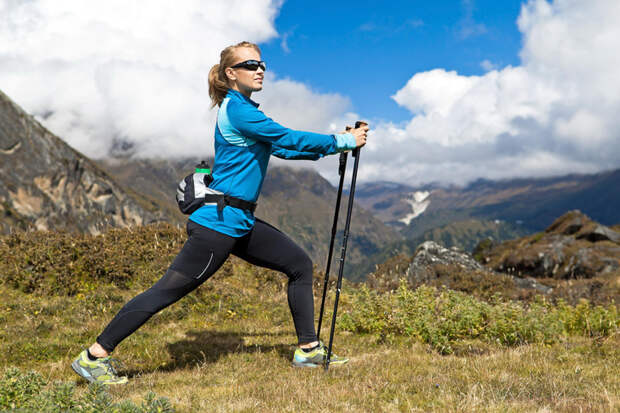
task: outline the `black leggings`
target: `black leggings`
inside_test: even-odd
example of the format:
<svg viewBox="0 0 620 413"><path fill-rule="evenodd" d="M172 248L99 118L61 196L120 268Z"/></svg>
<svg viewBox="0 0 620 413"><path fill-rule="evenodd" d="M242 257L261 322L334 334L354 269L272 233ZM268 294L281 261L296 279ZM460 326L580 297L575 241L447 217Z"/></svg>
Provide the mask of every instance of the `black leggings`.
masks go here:
<svg viewBox="0 0 620 413"><path fill-rule="evenodd" d="M231 253L253 264L282 272L288 276L288 302L292 315L299 343L311 342L317 340L314 325L314 315L312 281L313 268L311 260L306 253L281 231L257 218L254 228L245 236L237 238L226 235L210 229L189 220L187 225L188 239L163 277L147 290L130 300L117 314L97 338L97 342L108 352L112 352L119 343L145 323L152 315L180 299L195 289L215 273Z"/></svg>

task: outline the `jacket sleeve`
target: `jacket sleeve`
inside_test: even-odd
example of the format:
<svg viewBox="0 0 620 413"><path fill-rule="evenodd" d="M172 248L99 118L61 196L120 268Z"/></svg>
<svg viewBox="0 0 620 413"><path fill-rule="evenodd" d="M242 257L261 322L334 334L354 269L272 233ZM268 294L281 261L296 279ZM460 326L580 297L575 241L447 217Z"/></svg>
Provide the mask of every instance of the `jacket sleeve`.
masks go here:
<svg viewBox="0 0 620 413"><path fill-rule="evenodd" d="M272 146L271 154L277 157L282 159L295 160L317 160L323 157L323 154L310 152L301 152L282 148L274 144Z"/></svg>
<svg viewBox="0 0 620 413"><path fill-rule="evenodd" d="M231 102L227 109L227 115L231 125L247 138L270 143L277 143L278 147L299 152L319 153L324 155L336 153L355 148L355 139L352 134L347 133L332 135L327 135L289 129L275 122L261 111L251 105Z"/></svg>

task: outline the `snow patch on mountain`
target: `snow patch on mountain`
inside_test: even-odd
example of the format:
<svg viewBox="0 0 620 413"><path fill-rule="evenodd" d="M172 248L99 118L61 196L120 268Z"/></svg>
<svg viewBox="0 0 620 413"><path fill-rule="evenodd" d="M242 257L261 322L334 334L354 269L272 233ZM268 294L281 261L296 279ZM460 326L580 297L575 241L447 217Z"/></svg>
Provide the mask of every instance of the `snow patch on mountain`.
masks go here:
<svg viewBox="0 0 620 413"><path fill-rule="evenodd" d="M405 200L410 204L412 208L412 212L403 218L399 219L399 222L403 222L405 225L409 225L412 220L422 214L427 208L431 203L430 197L431 191L415 191L417 192L410 193Z"/></svg>

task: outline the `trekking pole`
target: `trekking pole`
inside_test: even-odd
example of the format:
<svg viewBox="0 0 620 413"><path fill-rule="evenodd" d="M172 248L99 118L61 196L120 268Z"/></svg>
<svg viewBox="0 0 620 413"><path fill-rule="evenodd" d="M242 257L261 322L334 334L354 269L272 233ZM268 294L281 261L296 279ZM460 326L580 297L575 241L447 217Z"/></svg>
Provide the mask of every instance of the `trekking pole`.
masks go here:
<svg viewBox="0 0 620 413"><path fill-rule="evenodd" d="M334 306L328 351L325 366L325 370L328 370L332 352L332 348L337 314L338 305L342 283L346 253L347 243L353 206L354 197L357 173L358 169L360 152L360 147L353 149L353 156L355 159L350 190L347 213L343 238L342 245L340 262L335 301ZM357 121L355 125L356 129L363 125L367 125L365 122Z"/></svg>
<svg viewBox="0 0 620 413"><path fill-rule="evenodd" d="M324 311L324 307L329 278L332 257L335 237L336 235L338 218L344 179L348 154L347 152L341 152L339 160L339 167L338 172L340 177L335 209L335 211L333 223L326 267L320 313L317 330L317 340L320 340L320 333L322 324L322 320Z"/></svg>

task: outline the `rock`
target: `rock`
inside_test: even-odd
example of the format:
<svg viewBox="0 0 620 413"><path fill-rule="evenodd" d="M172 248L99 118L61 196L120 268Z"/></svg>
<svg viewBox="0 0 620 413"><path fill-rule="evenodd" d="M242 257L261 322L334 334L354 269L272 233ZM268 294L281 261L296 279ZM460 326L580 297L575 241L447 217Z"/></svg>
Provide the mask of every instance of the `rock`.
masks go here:
<svg viewBox="0 0 620 413"><path fill-rule="evenodd" d="M514 280L516 286L520 288L527 289L534 289L543 294L550 294L553 290L553 288L543 285L539 283L534 279L530 277L523 278L517 277L513 277L513 282Z"/></svg>
<svg viewBox="0 0 620 413"><path fill-rule="evenodd" d="M430 267L437 264L446 265L457 265L463 269L472 270L481 270L484 268L469 255L454 249L449 249L445 248L433 241L426 241L417 248L414 258L407 271L407 276L414 284L423 283L430 281L435 273Z"/></svg>
<svg viewBox="0 0 620 413"><path fill-rule="evenodd" d="M617 270L620 266L620 249L616 244L620 244L620 233L610 228L593 221L579 211L570 211L559 218L544 232L520 239L506 242L495 246L489 251L484 253L484 262L498 271L525 277L564 279L590 279L604 273L610 273Z"/></svg>
<svg viewBox="0 0 620 413"><path fill-rule="evenodd" d="M620 233L617 232L607 227L602 225L597 225L593 230L581 233L577 237L577 239L585 239L591 242L606 241L610 241L615 243L620 244Z"/></svg>
<svg viewBox="0 0 620 413"><path fill-rule="evenodd" d="M562 233L566 235L571 235L577 233L582 228L584 223L582 217L578 216L568 222L564 228L563 232Z"/></svg>

